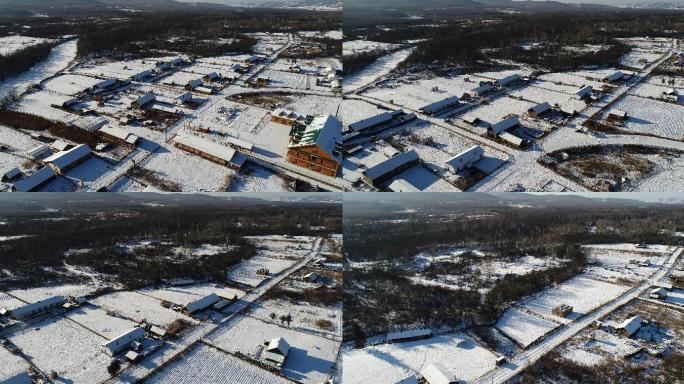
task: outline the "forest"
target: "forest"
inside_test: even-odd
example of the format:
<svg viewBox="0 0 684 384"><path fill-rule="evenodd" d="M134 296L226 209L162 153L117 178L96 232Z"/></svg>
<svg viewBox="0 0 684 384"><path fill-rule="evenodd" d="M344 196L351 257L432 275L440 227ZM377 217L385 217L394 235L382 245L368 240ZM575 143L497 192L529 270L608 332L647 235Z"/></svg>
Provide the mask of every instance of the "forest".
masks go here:
<svg viewBox="0 0 684 384"><path fill-rule="evenodd" d="M257 42L245 34L255 32L315 31L337 29L341 27L341 14L337 12L320 12L301 10L273 9L209 10L200 7L196 10L188 9L182 12L174 11L158 11L153 14L145 13L122 13L111 10L91 15L59 15L52 18L49 24L38 18L16 18L4 20L0 25L0 35L19 34L34 37L59 38L66 35L77 35L79 39L78 44L78 56L99 55L125 56L126 58L158 56L169 51L177 52L193 56L205 56L220 55L230 52L247 52Z"/></svg>
<svg viewBox="0 0 684 384"><path fill-rule="evenodd" d="M398 24L378 25L366 25L361 21L345 18L345 35L347 39L359 38L390 43L425 40L416 44L417 48L401 66L405 68L420 68L437 63L445 66L458 67L465 73L497 68L503 69L499 60L509 60L529 64L536 68L555 71L571 69L587 65L615 65L628 48L614 38L641 36L660 37L664 36L673 37L672 32L684 30L684 20L678 11L657 11L621 10L608 12L570 11L561 13L555 12L532 14L489 14L473 15L467 18L462 15L440 15L408 23L404 18ZM367 61L369 57L360 56L345 58L345 65L355 68ZM597 52L567 50L568 46L582 46L588 44L605 47Z"/></svg>
<svg viewBox="0 0 684 384"><path fill-rule="evenodd" d="M255 203L246 200L241 203L226 201L210 201L200 204L183 205L131 204L124 206L108 207L101 202L89 204L81 208L70 205L66 208L53 211L22 212L3 215L2 221L9 224L0 226L0 237L21 237L0 243L0 263L11 278L0 279L0 288L23 287L65 280L72 281L80 278L65 272L69 265L87 268L129 288L135 288L172 278L208 278L222 281L227 268L254 254L254 247L244 240L244 236L274 234L307 235L340 232L341 208L335 204L301 203L296 204L284 203L273 204ZM223 251L211 255L187 257L173 257L172 248L192 249L202 244L225 246ZM130 252L118 245L134 242L149 241L149 246ZM80 250L65 257L65 250ZM312 228L321 227L326 229L316 231Z"/></svg>
<svg viewBox="0 0 684 384"><path fill-rule="evenodd" d="M477 206L446 207L435 203L433 209L422 208L411 213L402 210L396 213L385 212L381 209L348 216L345 202L344 234L345 270L345 338L361 345L366 337L391 330L420 326L456 325L463 321L478 324L491 324L515 301L582 273L587 265L587 258L581 248L581 244L620 242L640 242L664 244L679 244L683 241L673 233L684 227L684 210L661 205L639 206L617 203L584 205L579 201L547 209L538 206L521 209L493 202ZM419 271L421 278L433 278L438 275L457 276L468 288L451 289L436 285L415 284L414 257L420 253L431 255L454 248L461 249L478 249L481 254L463 253L457 260L437 261ZM481 267L483 260L503 261L516 259L522 255L553 259L558 262L552 267L520 275L509 274L492 282ZM587 230L590 225L598 228L595 232Z"/></svg>

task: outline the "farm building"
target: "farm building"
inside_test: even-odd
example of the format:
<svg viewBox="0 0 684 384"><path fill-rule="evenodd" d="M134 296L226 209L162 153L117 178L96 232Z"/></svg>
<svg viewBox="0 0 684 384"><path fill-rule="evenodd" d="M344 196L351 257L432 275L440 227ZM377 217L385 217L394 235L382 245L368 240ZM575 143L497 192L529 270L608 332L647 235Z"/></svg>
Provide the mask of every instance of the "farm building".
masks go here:
<svg viewBox="0 0 684 384"><path fill-rule="evenodd" d="M387 342L404 342L417 340L424 339L432 337L433 333L431 329L415 329L411 330L396 332L392 332L387 334Z"/></svg>
<svg viewBox="0 0 684 384"><path fill-rule="evenodd" d="M420 373L423 378L427 384L448 384L455 383L456 381L455 377L441 365L437 363L433 363L435 364L430 364L421 371Z"/></svg>
<svg viewBox="0 0 684 384"><path fill-rule="evenodd" d="M260 87L263 86L267 86L270 82L270 77L266 76L257 76L255 80L255 81L256 86Z"/></svg>
<svg viewBox="0 0 684 384"><path fill-rule="evenodd" d="M278 337L271 340L268 344L266 348L267 353L266 358L280 364L283 364L289 352L290 347L286 340L282 337Z"/></svg>
<svg viewBox="0 0 684 384"><path fill-rule="evenodd" d="M47 144L41 144L31 149L26 152L26 156L33 160L39 160L46 157L51 156L52 152L50 148Z"/></svg>
<svg viewBox="0 0 684 384"><path fill-rule="evenodd" d="M187 304L184 309L189 313L193 313L207 308L215 304L221 300L215 293L212 293L202 298Z"/></svg>
<svg viewBox="0 0 684 384"><path fill-rule="evenodd" d="M61 296L56 296L46 299L11 310L11 314L14 318L19 320L28 318L47 311L53 308L61 306L65 299Z"/></svg>
<svg viewBox="0 0 684 384"><path fill-rule="evenodd" d="M246 160L245 156L231 148L201 137L180 133L175 137L174 142L177 147L186 151L200 156L233 169L239 170Z"/></svg>
<svg viewBox="0 0 684 384"><path fill-rule="evenodd" d="M96 83L92 88L93 91L102 91L112 87L117 83L117 80L113 79L109 79Z"/></svg>
<svg viewBox="0 0 684 384"><path fill-rule="evenodd" d="M488 132L493 136L498 136L503 132L518 126L521 124L517 117L513 116L502 120L492 125L488 128Z"/></svg>
<svg viewBox="0 0 684 384"><path fill-rule="evenodd" d="M536 105L528 110L528 115L532 117L538 117L548 112L552 109L551 105L547 102L543 102Z"/></svg>
<svg viewBox="0 0 684 384"><path fill-rule="evenodd" d="M102 349L106 354L110 356L114 356L123 351L129 348L132 343L141 339L145 336L145 329L138 327L136 327L109 341L101 344Z"/></svg>
<svg viewBox="0 0 684 384"><path fill-rule="evenodd" d="M413 150L411 150L390 158L362 172L367 183L376 186L385 181L407 169L419 163L420 160L418 154Z"/></svg>
<svg viewBox="0 0 684 384"><path fill-rule="evenodd" d="M642 321L640 315L635 315L625 320L616 327L618 331L626 335L626 336L630 337L640 329Z"/></svg>
<svg viewBox="0 0 684 384"><path fill-rule="evenodd" d="M198 86L192 89L194 90L194 91L205 94L209 94L209 95L214 93L214 89L212 88L207 87L203 86Z"/></svg>
<svg viewBox="0 0 684 384"><path fill-rule="evenodd" d="M464 122L474 126L479 124L481 121L482 120L478 117L473 115L467 115L463 117Z"/></svg>
<svg viewBox="0 0 684 384"><path fill-rule="evenodd" d="M476 88L466 93L470 97L481 97L487 94L493 90L494 90L494 86L492 84L488 83L484 83L482 84Z"/></svg>
<svg viewBox="0 0 684 384"><path fill-rule="evenodd" d="M140 81L144 80L149 77L152 73L152 71L150 70L144 70L133 75L131 78L134 81Z"/></svg>
<svg viewBox="0 0 684 384"><path fill-rule="evenodd" d="M602 82L607 83L612 83L621 79L626 75L621 71L617 71L605 77L602 80Z"/></svg>
<svg viewBox="0 0 684 384"><path fill-rule="evenodd" d="M496 80L496 82L499 87L503 87L523 80L523 78L518 74L515 74Z"/></svg>
<svg viewBox="0 0 684 384"><path fill-rule="evenodd" d="M429 104L419 109L421 112L429 115L433 115L440 112L452 107L458 106L460 102L459 97L453 96L430 104Z"/></svg>
<svg viewBox="0 0 684 384"><path fill-rule="evenodd" d="M32 192L38 190L49 183L52 179L56 177L56 174L52 168L48 166L46 166L35 172L29 176L23 179L18 181L12 186L12 190L16 192Z"/></svg>
<svg viewBox="0 0 684 384"><path fill-rule="evenodd" d="M402 179L395 179L387 186L387 190L393 192L420 192L422 191L407 181Z"/></svg>
<svg viewBox="0 0 684 384"><path fill-rule="evenodd" d="M77 128L87 131L92 132L100 129L109 122L105 117L101 116L81 116L71 121L66 125Z"/></svg>
<svg viewBox="0 0 684 384"><path fill-rule="evenodd" d="M575 99L580 100L584 99L590 96L593 91L593 90L592 86L583 86L577 91L576 91L572 97Z"/></svg>
<svg viewBox="0 0 684 384"><path fill-rule="evenodd" d="M651 298L658 299L662 299L667 297L668 295L668 291L663 287L656 287L658 288L654 288L650 291L649 296Z"/></svg>
<svg viewBox="0 0 684 384"><path fill-rule="evenodd" d="M252 143L247 141L228 136L227 135L224 139L224 143L227 143L233 147L235 147L249 151L252 151L254 147Z"/></svg>
<svg viewBox="0 0 684 384"><path fill-rule="evenodd" d="M676 89L672 88L671 88L666 91L663 92L663 98L668 101L677 102L679 99L679 93Z"/></svg>
<svg viewBox="0 0 684 384"><path fill-rule="evenodd" d="M624 111L616 109L613 109L608 112L607 118L609 121L616 122L620 122L624 121L627 117L627 113Z"/></svg>
<svg viewBox="0 0 684 384"><path fill-rule="evenodd" d="M137 145L141 139L136 135L121 128L105 126L98 131L109 139L118 143L121 144Z"/></svg>
<svg viewBox="0 0 684 384"><path fill-rule="evenodd" d="M1 178L0 181L6 182L14 179L17 178L23 174L21 170L17 167L14 168L9 170L3 173Z"/></svg>
<svg viewBox="0 0 684 384"><path fill-rule="evenodd" d="M221 76L216 72L211 72L203 76L203 80L211 82L212 81L220 80Z"/></svg>
<svg viewBox="0 0 684 384"><path fill-rule="evenodd" d="M79 103L78 99L74 98L72 98L65 101L60 104L51 104L52 107L67 109Z"/></svg>
<svg viewBox="0 0 684 384"><path fill-rule="evenodd" d="M278 108L271 112L271 121L277 123L286 125L290 125L290 126L296 122L299 123L304 123L306 120L306 116L292 111Z"/></svg>
<svg viewBox="0 0 684 384"><path fill-rule="evenodd" d="M519 137L507 132L502 132L498 137L506 143L514 147L519 148L523 147L525 144L525 140Z"/></svg>
<svg viewBox="0 0 684 384"><path fill-rule="evenodd" d="M181 65L185 62L183 58L179 57L177 57L168 62L168 64L174 67L180 66Z"/></svg>
<svg viewBox="0 0 684 384"><path fill-rule="evenodd" d="M189 103L193 101L193 97L192 92L188 91L179 95L174 98L175 102L179 104L184 104Z"/></svg>
<svg viewBox="0 0 684 384"><path fill-rule="evenodd" d="M194 89L198 87L202 86L203 82L202 79L195 79L187 82L185 86L185 89L190 90Z"/></svg>
<svg viewBox="0 0 684 384"><path fill-rule="evenodd" d="M132 108L139 109L143 109L150 105L149 104L154 102L156 98L156 96L153 92L149 92L144 95L135 100L136 101L131 102L130 107Z"/></svg>
<svg viewBox="0 0 684 384"><path fill-rule="evenodd" d="M62 151L52 155L42 161L47 164L58 174L63 174L90 158L93 154L90 148L85 144L80 144L66 151Z"/></svg>
<svg viewBox="0 0 684 384"><path fill-rule="evenodd" d="M55 140L51 145L52 148L58 151L65 151L73 147L73 145L62 140Z"/></svg>
<svg viewBox="0 0 684 384"><path fill-rule="evenodd" d="M552 308L552 314L553 314L557 316L565 318L566 317L573 311L573 307L566 304L562 304Z"/></svg>
<svg viewBox="0 0 684 384"><path fill-rule="evenodd" d="M389 125L393 121L396 116L404 114L403 110L396 110L394 111L390 111L361 120L351 124L348 127L349 130L356 132L362 132L367 131L384 126Z"/></svg>
<svg viewBox="0 0 684 384"><path fill-rule="evenodd" d="M341 137L342 125L340 121L330 115L325 116L307 117L305 124L294 123L290 132L290 141L288 147L287 160L292 163L332 177L336 176L342 162L341 149Z"/></svg>
<svg viewBox="0 0 684 384"><path fill-rule="evenodd" d="M471 166L475 163L480 160L484 157L484 152L483 148L477 145L475 145L449 159L445 161L446 166L454 173L457 173Z"/></svg>
<svg viewBox="0 0 684 384"><path fill-rule="evenodd" d="M166 335L167 334L165 330L157 326L151 326L149 330L150 334L159 338L164 338Z"/></svg>
<svg viewBox="0 0 684 384"><path fill-rule="evenodd" d="M575 116L579 113L577 110L569 106L561 106L560 110L563 115L566 116L570 117Z"/></svg>

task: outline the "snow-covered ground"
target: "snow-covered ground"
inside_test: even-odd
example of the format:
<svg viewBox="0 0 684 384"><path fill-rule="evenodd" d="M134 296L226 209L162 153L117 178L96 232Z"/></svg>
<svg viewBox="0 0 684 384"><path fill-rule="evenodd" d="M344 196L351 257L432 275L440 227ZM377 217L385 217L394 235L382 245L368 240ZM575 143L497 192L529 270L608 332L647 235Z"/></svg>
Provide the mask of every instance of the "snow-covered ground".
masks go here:
<svg viewBox="0 0 684 384"><path fill-rule="evenodd" d="M256 384L285 384L291 382L231 355L203 344L199 344L178 359L168 364L145 381L151 384L176 384L187 383L190 379L194 382L212 384L226 383L226 379L233 383Z"/></svg>
<svg viewBox="0 0 684 384"><path fill-rule="evenodd" d="M127 319L110 315L103 309L88 305L77 308L69 312L66 317L74 322L107 339L111 340L115 338L137 326L137 323Z"/></svg>
<svg viewBox="0 0 684 384"><path fill-rule="evenodd" d="M74 284L66 284L62 285L48 286L26 289L16 289L9 292L13 295L27 302L32 303L46 299L57 295L79 297L88 295L94 292L100 287L90 284L82 284L78 285Z"/></svg>
<svg viewBox="0 0 684 384"><path fill-rule="evenodd" d="M648 99L635 96L628 95L615 103L612 108L628 112L628 116L621 129L631 132L645 134L650 134L676 140L681 140L684 136L684 106L657 100Z"/></svg>
<svg viewBox="0 0 684 384"><path fill-rule="evenodd" d="M343 351L343 361L342 382L346 384L363 384L372 382L376 384L392 384L418 373L428 365L437 363L441 365L456 377L458 382L468 382L476 378L494 368L496 357L493 353L479 345L463 333L452 333L437 336L427 339L402 343L384 344L366 347L362 349L351 349Z"/></svg>
<svg viewBox="0 0 684 384"><path fill-rule="evenodd" d="M401 45L395 44L386 43L364 40L354 40L352 41L345 41L343 44L343 56L368 52L374 51L379 49L382 50L388 50L395 49Z"/></svg>
<svg viewBox="0 0 684 384"><path fill-rule="evenodd" d="M18 347L26 355L31 357L32 363L36 365L44 372L55 371L62 381L77 384L88 384L101 382L110 377L106 369L111 358L101 351L101 344L108 340L65 318L57 317L48 319L19 330L15 333L8 335L8 339Z"/></svg>
<svg viewBox="0 0 684 384"><path fill-rule="evenodd" d="M17 35L12 36L0 37L0 56L7 56L12 54L16 52L35 45L48 42L52 42L53 40L44 38L23 36Z"/></svg>
<svg viewBox="0 0 684 384"><path fill-rule="evenodd" d="M281 373L290 379L307 384L316 384L326 381L330 375L330 371L336 359L339 346L339 342L322 337L296 331L292 329L263 321L247 316L240 316L233 320L230 325L225 325L209 338L212 344L225 351L232 353L240 352L249 356L254 356L263 347L263 343L278 337L283 337L290 347L287 359Z"/></svg>
<svg viewBox="0 0 684 384"><path fill-rule="evenodd" d="M97 297L91 301L95 305L103 309L132 320L138 322L145 320L152 324L165 328L176 320L181 319L192 322L194 321L186 316L167 308L161 307L161 301L135 292L124 291L112 293Z"/></svg>
<svg viewBox="0 0 684 384"><path fill-rule="evenodd" d="M523 301L520 306L541 316L563 322L568 322L595 309L617 297L621 294L629 290L628 286L614 284L588 278L584 276L577 276L555 287L549 288L536 295ZM573 307L573 312L565 318L558 317L552 314L552 309L561 304L566 304Z"/></svg>
<svg viewBox="0 0 684 384"><path fill-rule="evenodd" d="M370 84L376 80L388 74L393 70L410 55L414 48L407 48L387 55L380 58L373 63L357 72L344 78L342 84L344 92L350 92L358 89Z"/></svg>
<svg viewBox="0 0 684 384"><path fill-rule="evenodd" d="M0 382L11 384L15 383L10 379L13 379L25 372L29 369L29 364L23 359L3 347L0 347Z"/></svg>
<svg viewBox="0 0 684 384"><path fill-rule="evenodd" d="M531 314L518 308L510 308L502 314L495 326L506 335L514 340L523 347L527 347L545 335L559 326L559 324Z"/></svg>
<svg viewBox="0 0 684 384"><path fill-rule="evenodd" d="M342 331L341 327L342 315L342 307L326 307L313 305L305 302L296 303L280 300L269 300L257 302L249 315L266 322L270 322L279 323L279 316L290 314L292 318L291 328L313 333L341 337ZM316 323L320 321L329 322L330 329L322 328ZM277 316L275 320L270 317L274 312Z"/></svg>

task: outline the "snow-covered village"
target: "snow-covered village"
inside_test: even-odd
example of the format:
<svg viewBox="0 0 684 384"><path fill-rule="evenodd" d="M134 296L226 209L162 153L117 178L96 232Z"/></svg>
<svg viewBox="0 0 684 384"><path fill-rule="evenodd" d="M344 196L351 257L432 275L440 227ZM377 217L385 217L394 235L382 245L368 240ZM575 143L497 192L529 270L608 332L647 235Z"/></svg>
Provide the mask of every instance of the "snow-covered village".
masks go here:
<svg viewBox="0 0 684 384"><path fill-rule="evenodd" d="M339 117L343 124L344 159L343 176L356 190L406 192L613 191L681 191L684 163L684 45L680 42L683 28L681 11L665 12L631 11L551 3L529 10L534 2L483 2L477 7L454 2L454 8L446 8L447 1L394 8L382 1L375 7L354 0L345 5L343 60L343 97Z"/></svg>
<svg viewBox="0 0 684 384"><path fill-rule="evenodd" d="M345 268L344 339L341 351L343 384L375 383L379 384L402 383L608 383L681 382L684 353L684 268L683 247L684 209L681 199L675 204L626 198L514 194L432 194L428 201L419 197L424 194L399 194L389 200L379 193L344 197Z"/></svg>
<svg viewBox="0 0 684 384"><path fill-rule="evenodd" d="M341 177L341 125L335 117L341 92L341 13L337 10L239 10L182 8L181 12L151 10L129 11L113 7L99 10L97 16L72 14L66 9L48 19L37 17L0 18L0 55L6 63L17 63L36 50L46 50L46 57L34 66L2 77L0 123L0 190L58 192L89 191L129 192L148 191L180 192L337 191L349 189ZM146 24L148 18L156 19L156 23Z"/></svg>
<svg viewBox="0 0 684 384"><path fill-rule="evenodd" d="M342 266L341 205L339 195L321 194L308 198L271 195L270 200L233 195L119 194L111 193L73 201L69 194L42 194L30 200L0 197L0 382L16 384L33 383L214 383L324 383L340 369L337 359L342 337Z"/></svg>

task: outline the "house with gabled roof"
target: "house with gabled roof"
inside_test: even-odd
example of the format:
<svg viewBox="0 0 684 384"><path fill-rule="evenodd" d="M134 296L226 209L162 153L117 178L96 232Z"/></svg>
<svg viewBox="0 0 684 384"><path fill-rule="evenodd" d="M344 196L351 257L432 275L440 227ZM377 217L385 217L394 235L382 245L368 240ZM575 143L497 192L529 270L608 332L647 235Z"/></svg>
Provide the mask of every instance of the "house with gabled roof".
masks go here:
<svg viewBox="0 0 684 384"><path fill-rule="evenodd" d="M307 116L304 123L294 123L290 131L290 140L288 145L287 160L291 163L331 177L336 177L342 162L341 146L342 142L342 123L330 114L323 116Z"/></svg>

